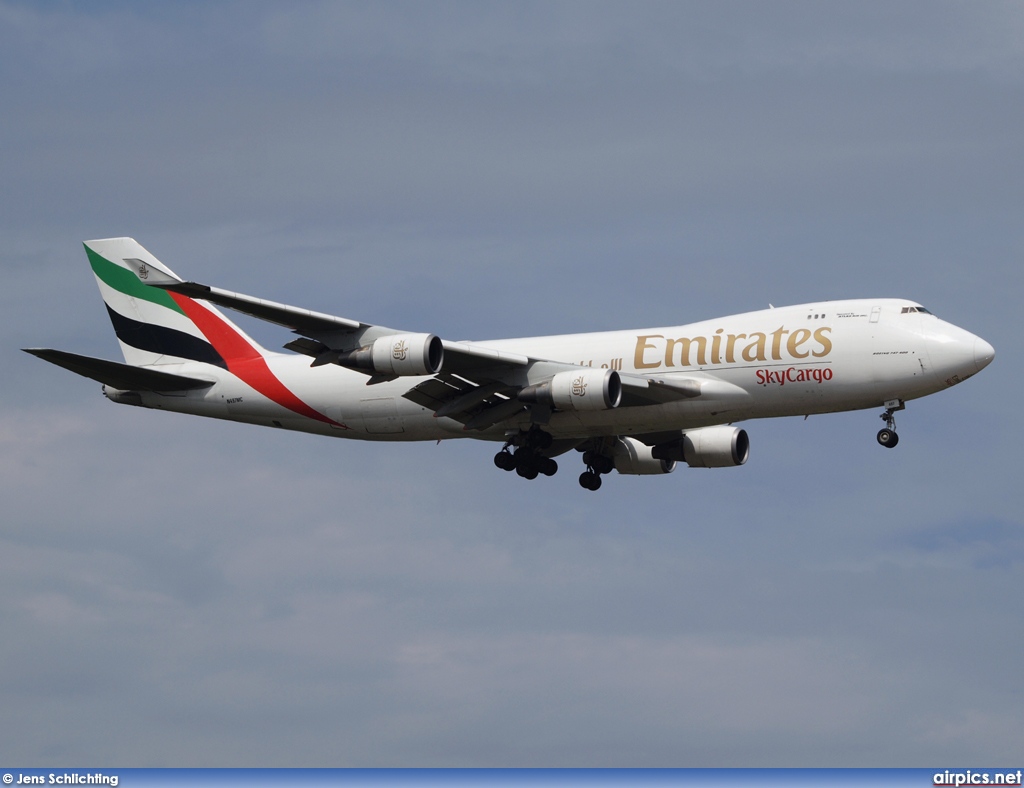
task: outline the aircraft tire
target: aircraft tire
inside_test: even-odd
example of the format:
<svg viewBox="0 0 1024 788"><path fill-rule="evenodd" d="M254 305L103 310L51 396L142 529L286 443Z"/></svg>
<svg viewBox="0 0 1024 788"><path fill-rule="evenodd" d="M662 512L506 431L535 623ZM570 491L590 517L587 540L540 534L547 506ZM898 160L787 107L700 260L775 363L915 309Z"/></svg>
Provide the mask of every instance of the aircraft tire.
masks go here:
<svg viewBox="0 0 1024 788"><path fill-rule="evenodd" d="M555 475L558 469L557 463L554 459L548 458L540 458L539 463L539 469L542 474L549 477Z"/></svg>
<svg viewBox="0 0 1024 788"><path fill-rule="evenodd" d="M516 473L521 477L527 479L535 479L539 473L538 458L532 453L521 450L516 452L514 459Z"/></svg>
<svg viewBox="0 0 1024 788"><path fill-rule="evenodd" d="M494 463L498 468L506 471L510 471L514 470L516 465L514 456L510 453L505 451L499 451L494 457Z"/></svg>
<svg viewBox="0 0 1024 788"><path fill-rule="evenodd" d="M590 471L585 471L580 475L579 480L580 485L585 489L595 491L600 488L602 482L599 475Z"/></svg>
<svg viewBox="0 0 1024 788"><path fill-rule="evenodd" d="M537 478L539 471L534 463L524 463L520 465L517 465L516 470L517 474L521 477L530 480Z"/></svg>
<svg viewBox="0 0 1024 788"><path fill-rule="evenodd" d="M879 444L887 448L894 448L897 444L899 439L897 433L893 430L884 428L878 432L877 437Z"/></svg>

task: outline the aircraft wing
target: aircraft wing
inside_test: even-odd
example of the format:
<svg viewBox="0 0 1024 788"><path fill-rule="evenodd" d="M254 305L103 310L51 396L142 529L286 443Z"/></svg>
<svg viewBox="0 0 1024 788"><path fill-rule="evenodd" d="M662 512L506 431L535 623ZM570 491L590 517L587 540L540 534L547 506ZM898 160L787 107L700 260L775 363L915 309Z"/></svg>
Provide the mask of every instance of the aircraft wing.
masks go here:
<svg viewBox="0 0 1024 788"><path fill-rule="evenodd" d="M589 368L567 363L535 358L474 343L440 340L444 353L443 368L426 381L412 388L403 396L441 415L461 421L467 430L480 430L516 415L532 406L516 399L526 372L539 364L545 375ZM406 333L398 330L291 306L181 279L166 269L151 262L138 261L136 273L144 284L216 304L290 329L301 337L285 344L286 349L313 357L312 367L331 362L356 369L342 358L364 349L377 339ZM697 380L659 379L620 372L623 393L621 405L632 406L653 405L700 396L702 383ZM370 376L368 385L396 377L356 368Z"/></svg>
<svg viewBox="0 0 1024 788"><path fill-rule="evenodd" d="M325 351L349 351L380 337L405 333L402 331L265 300L190 281L183 281L168 271L159 269L151 262L146 264L148 268L145 284L230 308L248 315L289 328L304 337L284 345L286 349L320 358ZM442 340L446 359L445 370L453 372L471 372L496 365L526 366L531 360L525 356L466 343Z"/></svg>
<svg viewBox="0 0 1024 788"><path fill-rule="evenodd" d="M431 410L439 417L449 417L461 422L467 430L481 430L514 416L531 406L515 398L522 387L487 378L486 374L475 376L450 374L443 372L405 392L404 397ZM640 406L660 404L700 395L700 381L684 381L670 382L649 380L639 376L619 373L622 389L621 406ZM560 371L585 370L591 368L568 364L560 364ZM554 363L532 360L546 365Z"/></svg>
<svg viewBox="0 0 1024 788"><path fill-rule="evenodd" d="M361 322L269 301L189 281L183 281L169 275L154 275L152 264L148 264L150 268L149 278L144 283L166 290L178 293L194 299L203 300L230 308L248 315L289 328L299 333L358 332L372 327Z"/></svg>

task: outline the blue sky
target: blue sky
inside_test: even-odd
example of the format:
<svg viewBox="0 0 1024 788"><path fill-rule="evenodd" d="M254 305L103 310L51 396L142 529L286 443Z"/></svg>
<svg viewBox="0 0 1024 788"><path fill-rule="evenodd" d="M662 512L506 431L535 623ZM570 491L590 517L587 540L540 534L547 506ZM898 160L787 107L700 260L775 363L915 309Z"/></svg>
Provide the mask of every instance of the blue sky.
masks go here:
<svg viewBox="0 0 1024 788"><path fill-rule="evenodd" d="M129 766L932 766L1020 757L1023 539L1019 473L1024 185L1024 12L1014 3L674 3L350 3L0 4L0 215L7 373L0 381L0 623L0 727L6 755L25 764L108 763ZM596 496L580 490L571 471L529 483L494 469L488 444L361 445L115 406L93 385L18 351L39 345L113 358L119 353L80 244L81 240L131 234L182 276L317 310L459 339L665 325L800 301L881 295L911 298L995 345L997 361L974 380L907 407L894 452L875 445L876 412L750 423L751 459L743 468L609 479ZM288 333L245 322L262 343L282 345Z"/></svg>

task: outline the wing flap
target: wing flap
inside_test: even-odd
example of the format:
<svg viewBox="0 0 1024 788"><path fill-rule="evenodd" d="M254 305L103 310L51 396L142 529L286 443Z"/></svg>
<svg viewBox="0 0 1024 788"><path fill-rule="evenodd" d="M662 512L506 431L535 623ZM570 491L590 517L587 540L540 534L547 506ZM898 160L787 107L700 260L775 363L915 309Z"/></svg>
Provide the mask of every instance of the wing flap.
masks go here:
<svg viewBox="0 0 1024 788"><path fill-rule="evenodd" d="M291 341L284 345L284 349L316 358L329 349L326 345L316 340L304 337L302 337Z"/></svg>
<svg viewBox="0 0 1024 788"><path fill-rule="evenodd" d="M435 411L435 417L455 417L467 413L481 405L489 398L498 393L509 389L507 385L497 382L480 385L463 392L454 398L450 399Z"/></svg>
<svg viewBox="0 0 1024 788"><path fill-rule="evenodd" d="M471 385L451 376L440 374L417 385L402 395L405 398L435 412L470 389Z"/></svg>
<svg viewBox="0 0 1024 788"><path fill-rule="evenodd" d="M484 430L499 422L510 418L522 412L527 406L516 399L505 399L481 411L464 423L464 429L468 431L479 430Z"/></svg>
<svg viewBox="0 0 1024 788"><path fill-rule="evenodd" d="M406 392L403 397L433 411L436 417L446 417L461 422L466 429L484 429L519 412L526 406L513 398L517 388L498 381L484 380L477 382L467 380L459 376L441 373Z"/></svg>

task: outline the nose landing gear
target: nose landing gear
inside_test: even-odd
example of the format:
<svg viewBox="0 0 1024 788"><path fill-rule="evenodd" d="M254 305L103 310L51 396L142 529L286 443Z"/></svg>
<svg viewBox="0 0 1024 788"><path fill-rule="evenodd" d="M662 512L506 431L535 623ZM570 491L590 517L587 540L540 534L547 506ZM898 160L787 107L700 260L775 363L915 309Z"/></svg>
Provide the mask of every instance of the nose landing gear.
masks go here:
<svg viewBox="0 0 1024 788"><path fill-rule="evenodd" d="M905 409L905 405L901 399L885 401L886 411L879 416L886 422L886 427L881 430L877 433L877 440L879 444L887 448L893 448L898 444L899 438L895 430L895 412Z"/></svg>

